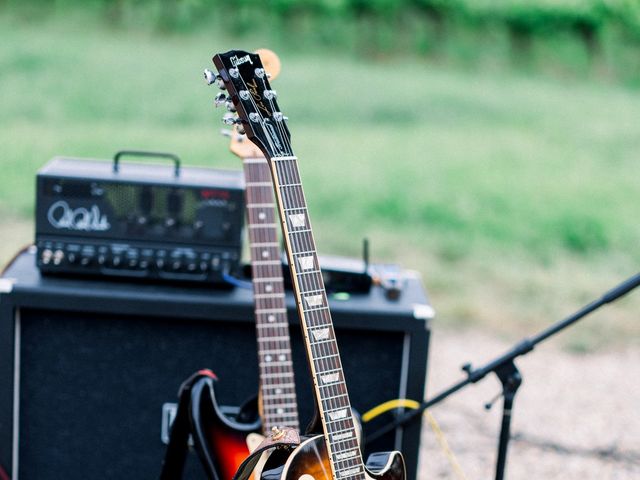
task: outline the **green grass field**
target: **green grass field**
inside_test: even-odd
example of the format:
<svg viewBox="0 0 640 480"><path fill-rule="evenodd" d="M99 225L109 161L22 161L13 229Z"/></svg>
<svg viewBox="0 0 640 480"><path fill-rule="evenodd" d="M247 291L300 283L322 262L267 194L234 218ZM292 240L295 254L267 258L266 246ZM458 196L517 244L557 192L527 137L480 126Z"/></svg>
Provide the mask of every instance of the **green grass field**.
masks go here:
<svg viewBox="0 0 640 480"><path fill-rule="evenodd" d="M285 47L280 52L284 70L275 84L282 108L289 117L293 145L299 157L320 251L325 253L357 255L364 236L371 240L373 259L420 270L439 315L437 323L454 326L478 325L511 338L527 333L563 316L638 269L640 230L640 92L613 85L485 72L481 74L447 69L408 59L391 59L378 63ZM239 42L204 32L165 36L107 28L97 22L58 18L29 24L6 16L0 16L0 167L0 261L5 262L20 244L31 240L35 171L54 155L108 158L120 147L177 152L186 164L239 168L239 161L228 152L228 140L219 135L221 111L212 109L214 90L203 83L201 73L215 52L233 48L253 49L265 46L258 42ZM588 320L558 341L579 351L622 343L639 343L639 293Z"/></svg>

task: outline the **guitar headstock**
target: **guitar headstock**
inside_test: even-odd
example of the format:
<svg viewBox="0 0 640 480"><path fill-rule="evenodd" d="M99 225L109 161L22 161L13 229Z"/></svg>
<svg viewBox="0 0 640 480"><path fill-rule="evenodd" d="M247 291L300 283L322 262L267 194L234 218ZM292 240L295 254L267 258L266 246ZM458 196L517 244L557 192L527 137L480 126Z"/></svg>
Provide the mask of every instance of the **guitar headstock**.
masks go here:
<svg viewBox="0 0 640 480"><path fill-rule="evenodd" d="M227 90L227 95L223 92L216 97L216 104L225 104L229 111L223 118L224 123L237 126L240 133L246 133L247 137L260 149L267 158L280 157L293 155L290 144L290 134L286 124L287 119L279 109L276 99L276 92L272 90L268 80L268 74L262 62L259 54L240 51L231 51L215 55L213 61L218 70L218 76L206 69L205 78L209 84L217 83L222 90Z"/></svg>
<svg viewBox="0 0 640 480"><path fill-rule="evenodd" d="M263 154L256 144L250 141L245 134L240 132L239 126L234 124L230 130L223 130L222 133L230 137L230 143L229 147L230 151L241 159L252 158L262 158ZM277 55L272 51L268 49L258 49L255 53L259 55L269 80L272 81L279 75L281 68L281 63Z"/></svg>

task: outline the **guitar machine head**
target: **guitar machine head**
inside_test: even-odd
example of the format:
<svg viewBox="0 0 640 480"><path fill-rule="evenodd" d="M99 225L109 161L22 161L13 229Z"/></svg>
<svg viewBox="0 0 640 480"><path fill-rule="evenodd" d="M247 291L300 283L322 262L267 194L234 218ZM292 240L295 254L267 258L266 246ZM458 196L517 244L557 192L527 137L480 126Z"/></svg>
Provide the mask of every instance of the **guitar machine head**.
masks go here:
<svg viewBox="0 0 640 480"><path fill-rule="evenodd" d="M225 105L229 111L223 118L224 123L231 126L237 125L239 133L246 133L247 137L259 147L267 159L293 155L289 140L290 134L286 124L287 119L278 107L276 91L271 88L265 68L258 53L231 51L226 53L216 55L213 60L219 72L218 76L210 70L205 70L205 78L208 84L216 84L228 93L221 92L216 98L216 103Z"/></svg>

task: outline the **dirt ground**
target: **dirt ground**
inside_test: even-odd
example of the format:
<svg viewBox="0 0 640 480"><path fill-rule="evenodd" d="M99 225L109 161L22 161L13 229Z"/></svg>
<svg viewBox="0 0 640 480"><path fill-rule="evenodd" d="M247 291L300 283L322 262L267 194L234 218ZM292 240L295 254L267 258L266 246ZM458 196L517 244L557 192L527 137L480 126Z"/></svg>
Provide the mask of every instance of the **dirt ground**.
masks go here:
<svg viewBox="0 0 640 480"><path fill-rule="evenodd" d="M640 348L623 347L616 350L577 355L560 350L558 342L551 340L517 361L524 380L516 398L513 412L512 435L507 464L507 478L511 480L539 478L595 480L640 479ZM459 392L431 409L465 475L461 476L455 473L428 423L424 422L423 446L421 451L419 480L438 479L460 479L477 480L494 478L495 454L501 416L501 399L488 412L482 406L500 391L498 380L492 376ZM428 387L429 398L462 377L457 368L469 360L477 366L506 350L511 345L476 331L458 332L436 329L431 342Z"/></svg>

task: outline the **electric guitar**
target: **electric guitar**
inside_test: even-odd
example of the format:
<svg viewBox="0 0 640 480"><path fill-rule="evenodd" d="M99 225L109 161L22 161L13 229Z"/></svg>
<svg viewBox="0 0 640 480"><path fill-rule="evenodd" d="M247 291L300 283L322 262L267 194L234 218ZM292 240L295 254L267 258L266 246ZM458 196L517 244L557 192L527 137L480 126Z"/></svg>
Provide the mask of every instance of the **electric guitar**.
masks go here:
<svg viewBox="0 0 640 480"><path fill-rule="evenodd" d="M230 133L231 139L230 150L242 159L245 178L246 215L253 285L260 382L258 396L259 422L242 422L231 419L222 412L215 398L215 388L211 395L215 414L211 416L212 426L209 430L210 456L208 463L213 463L220 480L231 480L242 462L274 427L285 426L299 431L299 422L284 287L273 192L268 165L262 153L234 127ZM280 70L279 58L270 50L258 50L272 79ZM223 95L217 95L215 104L230 107Z"/></svg>
<svg viewBox="0 0 640 480"><path fill-rule="evenodd" d="M238 126L263 153L269 165L282 227L296 301L313 381L317 412L324 433L305 440L288 455L271 455L260 474L262 479L305 480L363 480L371 478L385 480L403 480L406 475L403 457L399 452L372 454L366 466L362 458L356 423L352 412L321 271L318 263L318 259L296 157L291 147L290 136L285 117L278 107L275 91L271 89L265 70L258 55L240 51L231 51L212 58L220 74L210 79L229 92L226 98L231 100L238 116L229 115L224 118L226 123Z"/></svg>

